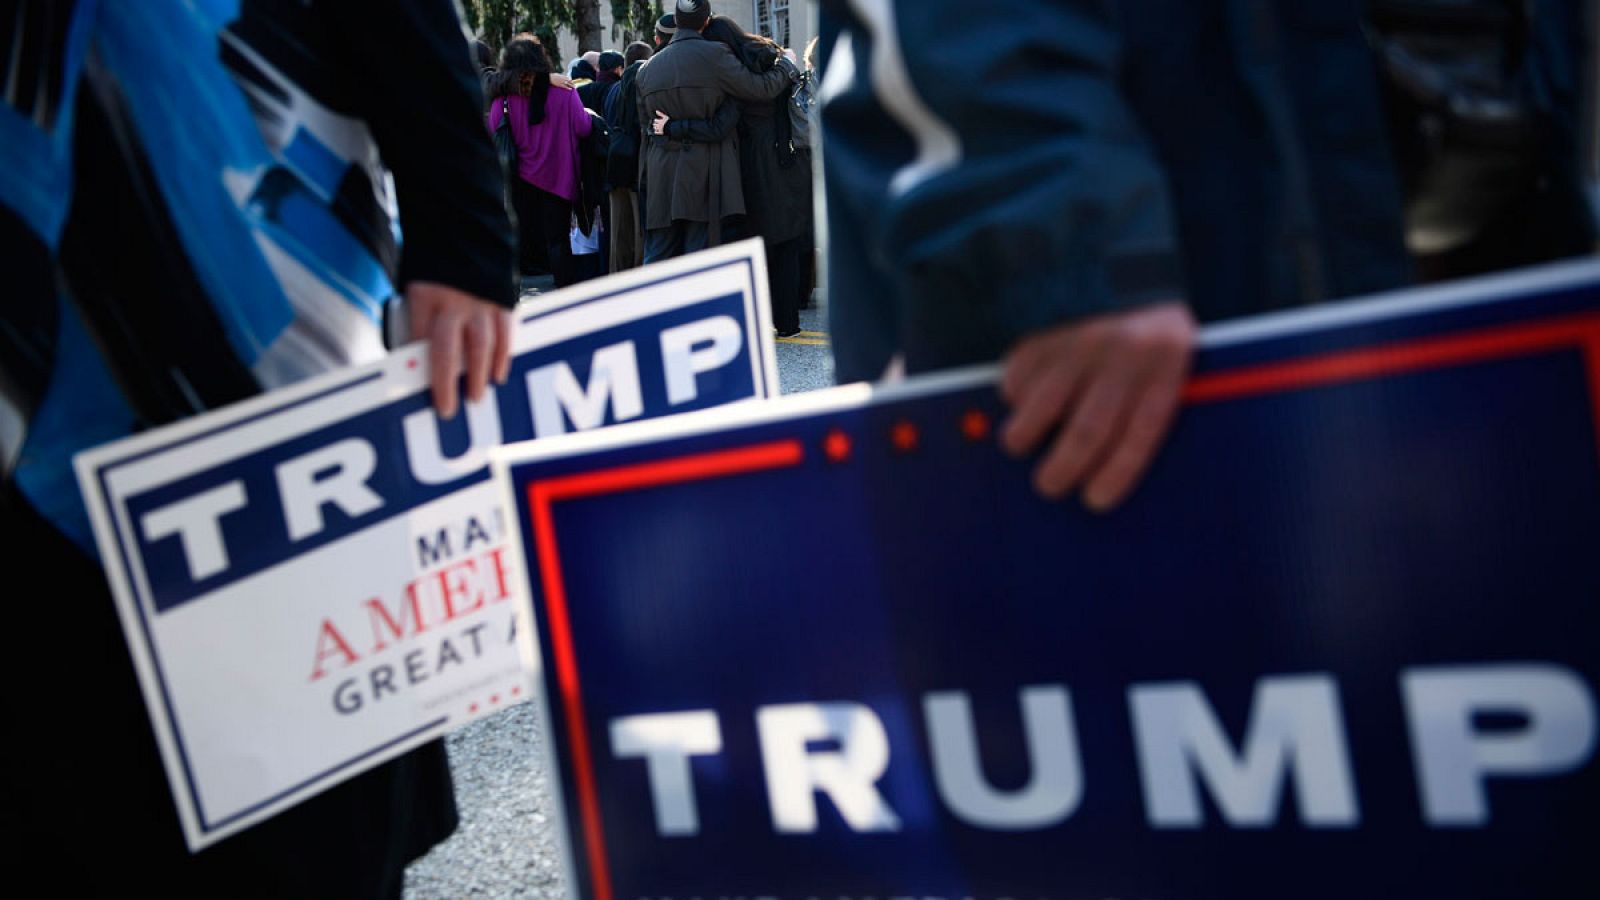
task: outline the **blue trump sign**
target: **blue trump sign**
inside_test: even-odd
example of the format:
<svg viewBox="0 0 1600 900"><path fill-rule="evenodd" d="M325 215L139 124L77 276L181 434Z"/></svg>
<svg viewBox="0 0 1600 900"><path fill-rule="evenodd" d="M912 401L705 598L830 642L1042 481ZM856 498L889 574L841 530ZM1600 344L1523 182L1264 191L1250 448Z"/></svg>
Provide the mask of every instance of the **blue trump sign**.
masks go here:
<svg viewBox="0 0 1600 900"><path fill-rule="evenodd" d="M372 366L338 373L79 455L78 472L191 847L203 847L463 723L527 698L527 635L508 575L505 520L488 470L487 452L492 446L775 396L778 392L759 241L747 243L563 290L517 311L510 378L450 421L440 421L429 406L426 347L415 344Z"/></svg>
<svg viewBox="0 0 1600 900"><path fill-rule="evenodd" d="M861 386L496 451L496 468L523 539L514 567L534 598L549 743L564 807L573 889L584 897L973 898L1476 896L1594 895L1592 815L1600 799L1595 688L1600 675L1600 266L1584 263L1210 328L1175 431L1135 497L1109 516L1042 500L1029 486L1030 463L1005 457L993 435L1004 414L989 370L956 372L877 390Z"/></svg>

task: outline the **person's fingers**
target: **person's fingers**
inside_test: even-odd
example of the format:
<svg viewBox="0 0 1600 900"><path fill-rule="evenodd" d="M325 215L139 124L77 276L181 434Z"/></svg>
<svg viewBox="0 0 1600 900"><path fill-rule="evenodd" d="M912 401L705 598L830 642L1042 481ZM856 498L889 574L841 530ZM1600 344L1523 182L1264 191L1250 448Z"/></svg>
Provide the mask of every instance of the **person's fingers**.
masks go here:
<svg viewBox="0 0 1600 900"><path fill-rule="evenodd" d="M1049 361L1052 350L1061 342L1036 338L1020 341L1004 359L1000 387L1001 398L1009 405L1015 406L1022 395L1026 386L1032 382L1040 368Z"/></svg>
<svg viewBox="0 0 1600 900"><path fill-rule="evenodd" d="M492 356L495 350L493 345L494 327L491 314L481 312L467 317L461 330L465 350L466 388L466 401L475 403L481 400L486 390L491 370L495 362Z"/></svg>
<svg viewBox="0 0 1600 900"><path fill-rule="evenodd" d="M444 419L452 419L457 410L457 380L461 365L461 339L462 321L459 315L445 313L435 320L434 327L428 332L430 375L433 401L440 417Z"/></svg>
<svg viewBox="0 0 1600 900"><path fill-rule="evenodd" d="M1001 445L1011 454L1020 456L1032 451L1054 430L1068 412L1081 389L1090 363L1081 353L1058 353L1052 358L1041 360L1028 375L1025 381L1019 380L1011 413L1001 431Z"/></svg>
<svg viewBox="0 0 1600 900"><path fill-rule="evenodd" d="M505 384L509 377L512 346L512 315L508 312L495 312L494 317L494 334L493 377L496 384Z"/></svg>
<svg viewBox="0 0 1600 900"><path fill-rule="evenodd" d="M1051 328L1018 341L1004 363L998 391L1013 409L999 436L1005 449L1017 457L1030 453L1048 440L1048 447L1033 472L1036 490L1054 500L1083 485L1085 504L1094 509L1109 509L1127 496L1150 463L1174 417L1196 336L1194 319L1182 301L1172 300Z"/></svg>
<svg viewBox="0 0 1600 900"><path fill-rule="evenodd" d="M1188 358L1184 356L1163 363L1144 385L1138 396L1117 444L1086 481L1082 496L1084 504L1093 511L1106 512L1120 505L1142 478L1176 418L1180 405Z"/></svg>
<svg viewBox="0 0 1600 900"><path fill-rule="evenodd" d="M1105 457L1106 453L1117 441L1130 413L1129 405L1134 398L1131 385L1124 370L1119 366L1109 366L1090 374L1079 401L1075 403L1050 448L1035 468L1034 475L1035 488L1046 497L1060 499L1074 489L1088 472Z"/></svg>
<svg viewBox="0 0 1600 900"><path fill-rule="evenodd" d="M439 309L438 305L421 296L415 290L407 294L407 313L410 330L408 340L412 342L425 339L429 336Z"/></svg>

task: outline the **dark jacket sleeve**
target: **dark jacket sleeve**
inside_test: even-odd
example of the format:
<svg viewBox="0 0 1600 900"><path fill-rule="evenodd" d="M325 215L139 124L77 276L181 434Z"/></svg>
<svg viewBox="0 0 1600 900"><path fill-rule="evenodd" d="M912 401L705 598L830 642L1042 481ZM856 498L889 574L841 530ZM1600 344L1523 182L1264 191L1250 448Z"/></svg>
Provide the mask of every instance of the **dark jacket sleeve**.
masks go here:
<svg viewBox="0 0 1600 900"><path fill-rule="evenodd" d="M637 92L635 88L636 75L643 64L635 63L626 70L617 85L613 113L607 120L612 140L608 155L607 178L611 186L632 189L637 188L639 156L639 127L637 119Z"/></svg>
<svg viewBox="0 0 1600 900"><path fill-rule="evenodd" d="M386 166L392 171L397 191L403 242L398 283L433 280L510 308L517 301L514 240L504 202L500 171L492 141L482 124L482 89L451 0L335 0L319 5L333 44L346 50L345 67L351 83L361 85L359 113L372 132Z"/></svg>
<svg viewBox="0 0 1600 900"><path fill-rule="evenodd" d="M738 101L726 100L719 107L713 118L708 120L694 119L673 119L668 122L666 128L666 136L674 140L698 143L719 143L731 135L737 126L740 114Z"/></svg>
<svg viewBox="0 0 1600 900"><path fill-rule="evenodd" d="M737 58L731 50L723 47L722 52L715 55L717 83L723 92L735 98L754 101L771 99L783 93L798 79L799 70L785 58L780 58L773 68L758 74L749 70Z"/></svg>
<svg viewBox="0 0 1600 900"><path fill-rule="evenodd" d="M1067 320L1184 296L1177 240L1165 176L1119 85L1122 43L1108 4L1086 0L1014 5L981 33L949 28L947 23L968 14L964 3L935 0L902 7L893 24L899 46L885 49L872 39L882 28L858 19L851 3L823 2L824 24L851 39L836 44L850 49L859 76L825 106L829 219L855 222L857 240L873 250L877 278L892 282L902 349L926 343L922 357L948 364L988 358L1026 333ZM970 334L983 334L981 347L958 346ZM904 138L905 153L884 153Z"/></svg>

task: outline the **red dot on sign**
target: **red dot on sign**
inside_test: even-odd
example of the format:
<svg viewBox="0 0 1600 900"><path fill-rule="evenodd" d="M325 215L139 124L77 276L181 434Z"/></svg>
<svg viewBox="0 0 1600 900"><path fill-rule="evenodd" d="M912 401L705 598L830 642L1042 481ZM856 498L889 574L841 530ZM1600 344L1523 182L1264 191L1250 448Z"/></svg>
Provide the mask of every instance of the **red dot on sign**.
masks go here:
<svg viewBox="0 0 1600 900"><path fill-rule="evenodd" d="M917 448L920 436L917 427L911 422L901 419L892 426L890 435L893 446L900 452L909 452Z"/></svg>
<svg viewBox="0 0 1600 900"><path fill-rule="evenodd" d="M521 692L520 687L512 687L511 692L512 696L519 696Z"/></svg>
<svg viewBox="0 0 1600 900"><path fill-rule="evenodd" d="M977 442L982 440L988 436L990 428L990 421L988 416L980 410L973 409L967 412L962 416L960 427L963 434L969 441Z"/></svg>
<svg viewBox="0 0 1600 900"><path fill-rule="evenodd" d="M490 700L490 704L498 704L500 699L499 695L491 695Z"/></svg>
<svg viewBox="0 0 1600 900"><path fill-rule="evenodd" d="M474 703L469 705L469 713L474 713L478 711L478 704Z"/></svg>
<svg viewBox="0 0 1600 900"><path fill-rule="evenodd" d="M851 450L851 440L848 435L841 431L835 430L828 434L824 441L824 450L829 460L835 462L842 462L849 458Z"/></svg>
<svg viewBox="0 0 1600 900"><path fill-rule="evenodd" d="M406 362L407 368L414 369L418 367L419 361L415 358L411 358Z"/></svg>

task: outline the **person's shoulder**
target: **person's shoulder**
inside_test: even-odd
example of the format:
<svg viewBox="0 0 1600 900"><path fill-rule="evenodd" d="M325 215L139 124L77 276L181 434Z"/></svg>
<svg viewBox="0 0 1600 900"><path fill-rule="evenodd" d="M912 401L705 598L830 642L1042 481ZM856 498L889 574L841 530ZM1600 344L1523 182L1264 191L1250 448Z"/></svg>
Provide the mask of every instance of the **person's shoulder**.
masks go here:
<svg viewBox="0 0 1600 900"><path fill-rule="evenodd" d="M675 39L670 42L653 56L652 60L660 58L670 51L681 58L686 58L694 56L715 56L720 52L728 49L724 44L706 38L700 35L685 38Z"/></svg>

